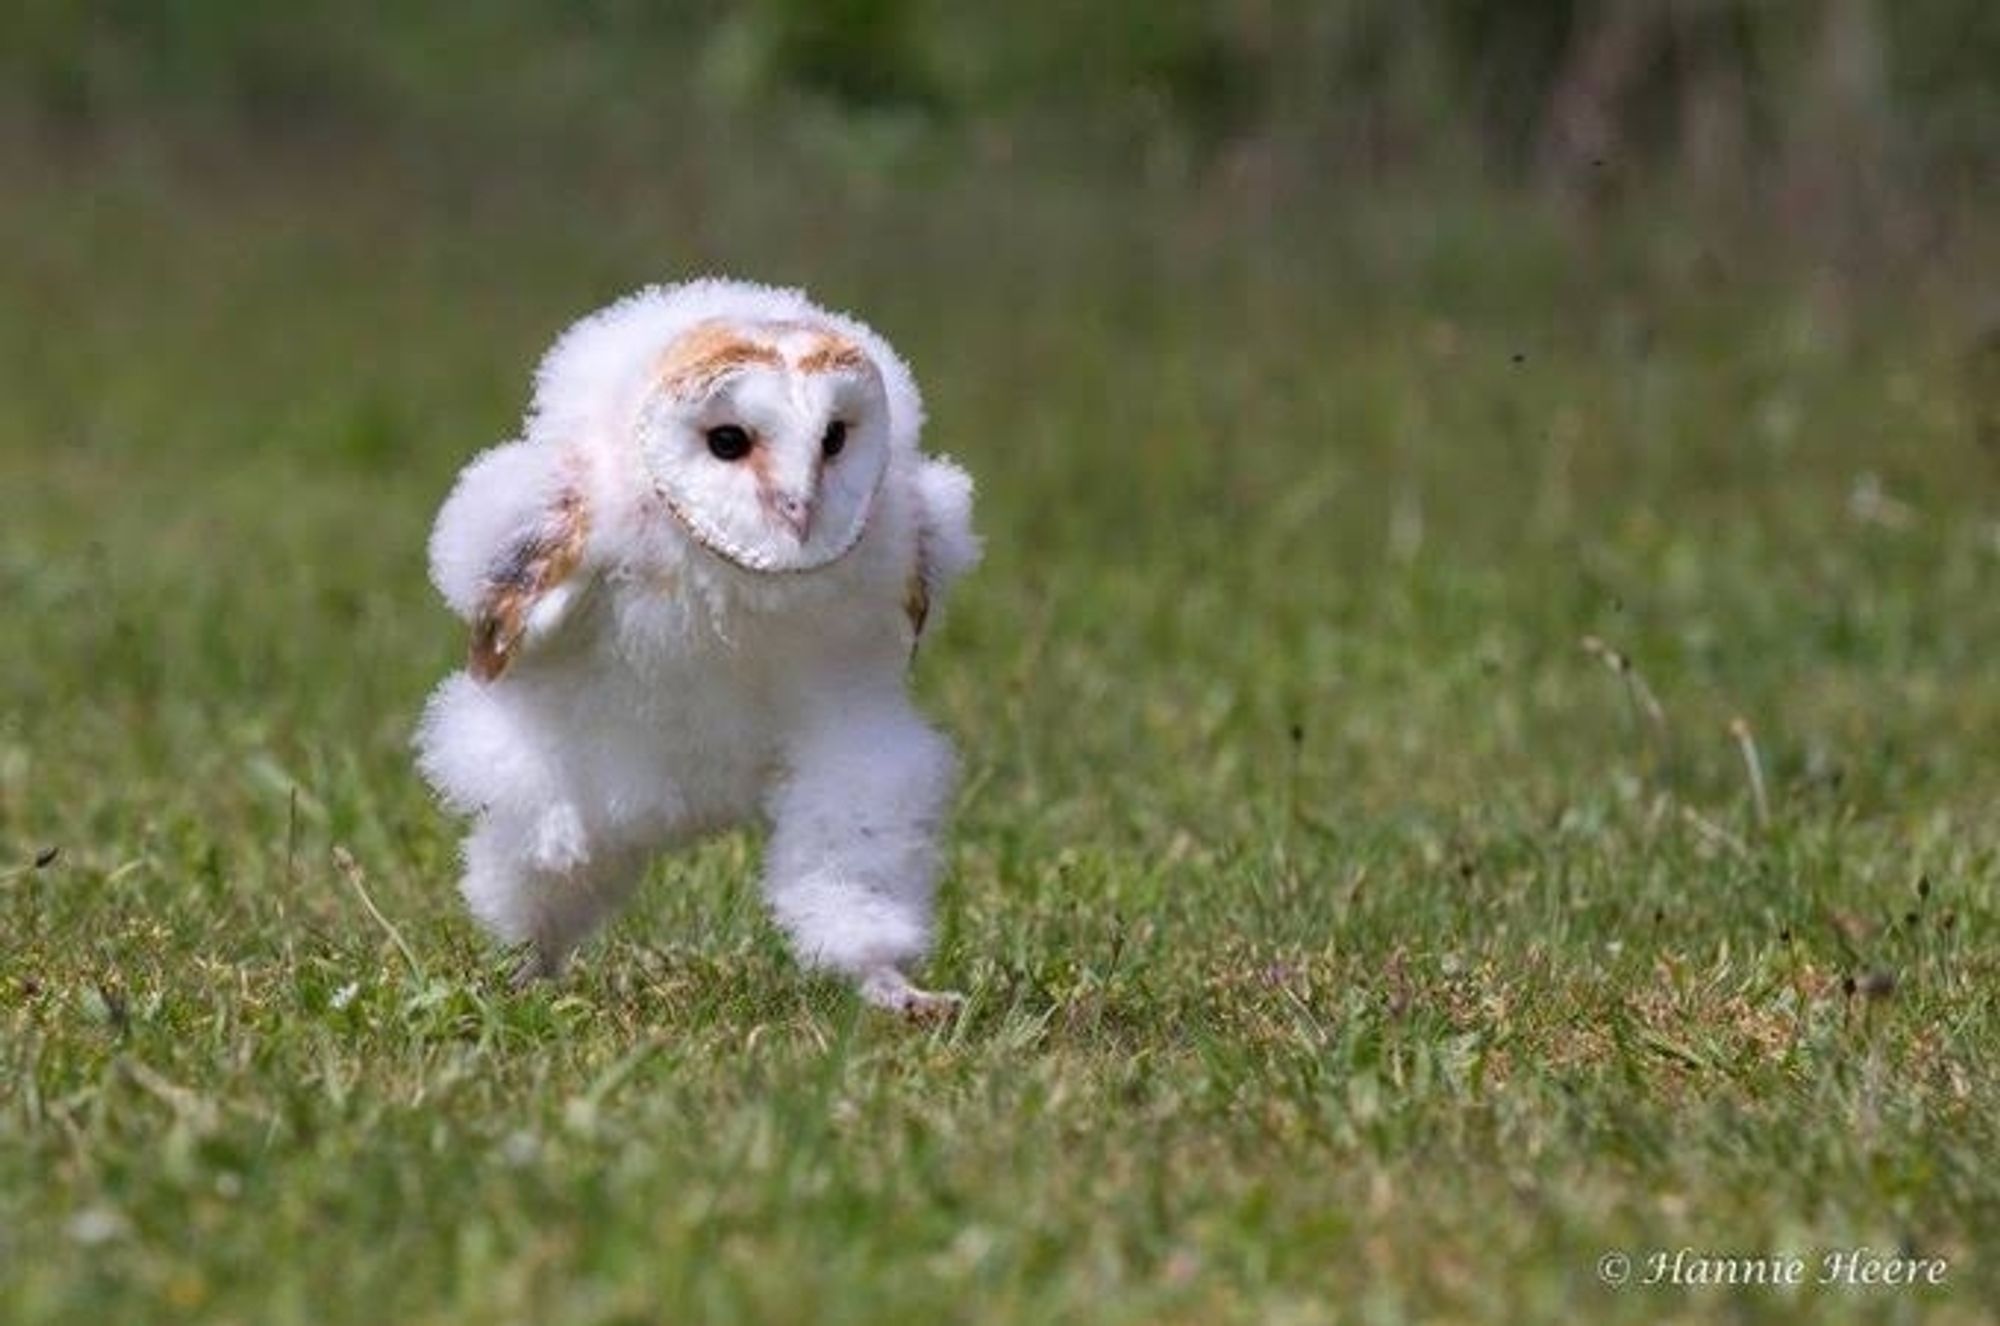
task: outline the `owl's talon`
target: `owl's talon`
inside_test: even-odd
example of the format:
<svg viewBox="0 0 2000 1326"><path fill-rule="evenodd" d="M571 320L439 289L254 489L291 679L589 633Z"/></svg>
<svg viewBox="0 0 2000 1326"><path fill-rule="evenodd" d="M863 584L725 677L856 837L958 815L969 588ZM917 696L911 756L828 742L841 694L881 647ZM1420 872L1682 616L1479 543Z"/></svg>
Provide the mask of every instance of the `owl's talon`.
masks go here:
<svg viewBox="0 0 2000 1326"><path fill-rule="evenodd" d="M553 960L541 945L531 943L520 956L510 975L509 987L516 992L524 992L543 982L552 982L560 975L562 963L558 960Z"/></svg>
<svg viewBox="0 0 2000 1326"><path fill-rule="evenodd" d="M864 975L859 986L860 997L873 1006L919 1022L943 1021L957 1015L965 1006L965 997L960 993L949 991L928 991L914 985L897 968L885 967L872 970Z"/></svg>

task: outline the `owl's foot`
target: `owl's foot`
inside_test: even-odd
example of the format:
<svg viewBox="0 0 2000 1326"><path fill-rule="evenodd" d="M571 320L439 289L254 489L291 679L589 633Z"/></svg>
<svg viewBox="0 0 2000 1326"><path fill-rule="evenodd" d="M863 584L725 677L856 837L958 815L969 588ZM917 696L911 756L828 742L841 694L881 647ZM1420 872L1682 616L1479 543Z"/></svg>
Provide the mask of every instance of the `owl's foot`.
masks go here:
<svg viewBox="0 0 2000 1326"><path fill-rule="evenodd" d="M963 994L947 991L928 991L913 985L903 973L895 968L885 966L872 969L862 976L859 986L860 996L871 1005L915 1021L929 1022L946 1020L960 1012L965 1002Z"/></svg>
<svg viewBox="0 0 2000 1326"><path fill-rule="evenodd" d="M512 971L510 981L511 988L518 992L525 991L543 982L554 982L561 974L564 963L561 957L553 954L550 949L538 942L530 942L522 951Z"/></svg>

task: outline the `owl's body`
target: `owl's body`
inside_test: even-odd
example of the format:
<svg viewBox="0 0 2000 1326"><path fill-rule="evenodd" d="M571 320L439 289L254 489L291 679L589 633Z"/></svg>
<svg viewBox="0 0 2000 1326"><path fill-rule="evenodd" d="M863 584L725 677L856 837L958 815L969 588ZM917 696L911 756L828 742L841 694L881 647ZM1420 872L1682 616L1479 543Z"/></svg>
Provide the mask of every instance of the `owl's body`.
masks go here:
<svg viewBox="0 0 2000 1326"><path fill-rule="evenodd" d="M462 889L475 915L502 940L530 945L530 968L550 974L622 899L657 851L736 824L768 823L764 887L774 915L806 962L848 974L874 1002L917 1011L938 1005L902 974L927 948L942 826L956 777L950 745L918 716L906 694L908 666L929 607L976 557L969 479L955 465L920 454L921 401L902 361L868 328L816 308L797 293L723 281L646 291L577 324L544 359L525 438L485 453L464 471L431 538L432 579L473 631L469 665L435 692L417 737L421 769L451 807L472 816Z"/></svg>

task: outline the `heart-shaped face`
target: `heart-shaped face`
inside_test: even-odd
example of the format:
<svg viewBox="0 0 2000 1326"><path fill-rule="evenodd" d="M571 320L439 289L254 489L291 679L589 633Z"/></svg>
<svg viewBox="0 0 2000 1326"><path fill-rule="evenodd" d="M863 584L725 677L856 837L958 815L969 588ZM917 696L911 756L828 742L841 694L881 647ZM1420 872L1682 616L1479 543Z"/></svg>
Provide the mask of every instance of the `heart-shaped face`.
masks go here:
<svg viewBox="0 0 2000 1326"><path fill-rule="evenodd" d="M889 456L888 405L881 375L864 350L833 331L803 323L715 322L700 324L671 343L656 366L656 384L644 399L636 419L640 456L657 492L693 537L711 552L744 569L761 572L804 572L828 565L855 547L865 531Z"/></svg>

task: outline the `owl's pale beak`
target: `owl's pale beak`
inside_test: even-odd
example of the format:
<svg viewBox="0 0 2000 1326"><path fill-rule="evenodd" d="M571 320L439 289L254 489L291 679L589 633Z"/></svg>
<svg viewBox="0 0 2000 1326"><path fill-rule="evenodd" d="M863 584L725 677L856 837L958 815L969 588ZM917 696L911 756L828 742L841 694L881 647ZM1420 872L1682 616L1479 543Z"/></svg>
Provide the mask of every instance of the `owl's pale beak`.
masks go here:
<svg viewBox="0 0 2000 1326"><path fill-rule="evenodd" d="M809 539L813 515L813 506L809 499L789 494L773 494L768 501L768 506L772 514L793 533L802 545Z"/></svg>

